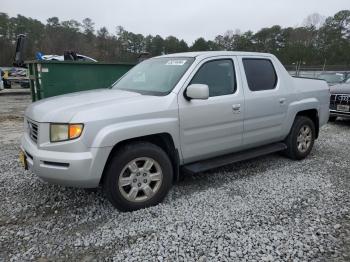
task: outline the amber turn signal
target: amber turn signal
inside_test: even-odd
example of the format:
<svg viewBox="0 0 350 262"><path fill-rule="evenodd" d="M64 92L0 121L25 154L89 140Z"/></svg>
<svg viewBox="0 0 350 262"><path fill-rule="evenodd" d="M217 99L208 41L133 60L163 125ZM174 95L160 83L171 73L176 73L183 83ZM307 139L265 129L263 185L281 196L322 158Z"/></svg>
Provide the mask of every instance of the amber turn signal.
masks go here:
<svg viewBox="0 0 350 262"><path fill-rule="evenodd" d="M73 139L78 138L81 134L83 129L83 125L81 124L70 124L69 127L69 139Z"/></svg>

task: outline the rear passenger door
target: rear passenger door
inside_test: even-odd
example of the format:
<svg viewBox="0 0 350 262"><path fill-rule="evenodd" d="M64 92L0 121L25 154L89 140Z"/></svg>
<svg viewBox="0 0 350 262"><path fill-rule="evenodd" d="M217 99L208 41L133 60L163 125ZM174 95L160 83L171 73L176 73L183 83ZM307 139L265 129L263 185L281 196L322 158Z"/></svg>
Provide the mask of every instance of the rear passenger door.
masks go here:
<svg viewBox="0 0 350 262"><path fill-rule="evenodd" d="M272 58L268 57L264 58L260 57L243 57L240 58L240 64L242 71L242 79L244 87L245 97L245 113L244 126L243 143L245 148L257 146L281 140L283 121L286 115L287 107L287 102L286 97L274 64Z"/></svg>
<svg viewBox="0 0 350 262"><path fill-rule="evenodd" d="M191 75L178 95L180 126L181 149L184 161L186 163L227 153L237 150L242 146L242 140L244 100L240 78L237 72L236 59L231 57L221 57L223 58L207 59L198 64L196 68ZM209 86L209 98L206 100L186 100L184 94L186 87L191 84L205 84Z"/></svg>

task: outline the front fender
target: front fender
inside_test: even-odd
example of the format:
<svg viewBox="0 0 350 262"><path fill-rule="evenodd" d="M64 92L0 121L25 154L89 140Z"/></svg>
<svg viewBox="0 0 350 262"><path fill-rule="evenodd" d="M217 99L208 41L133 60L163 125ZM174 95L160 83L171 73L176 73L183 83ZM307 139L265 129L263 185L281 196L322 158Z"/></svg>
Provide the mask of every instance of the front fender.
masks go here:
<svg viewBox="0 0 350 262"><path fill-rule="evenodd" d="M166 133L170 134L173 140L175 148L179 148L179 123L177 118L156 118L154 119L135 120L126 122L112 124L105 127L100 130L95 137L92 144L92 147L112 147L118 143L122 141L134 138L150 135L158 134L162 133Z"/></svg>

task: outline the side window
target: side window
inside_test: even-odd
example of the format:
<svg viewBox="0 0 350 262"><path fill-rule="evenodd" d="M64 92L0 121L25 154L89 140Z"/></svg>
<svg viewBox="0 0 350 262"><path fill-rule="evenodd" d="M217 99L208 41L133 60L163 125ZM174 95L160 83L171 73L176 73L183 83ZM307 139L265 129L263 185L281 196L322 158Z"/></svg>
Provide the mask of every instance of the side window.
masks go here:
<svg viewBox="0 0 350 262"><path fill-rule="evenodd" d="M209 89L209 96L211 97L232 94L236 91L236 82L235 73L232 60L228 59L224 59L222 60L218 60L210 61L202 65L193 78L190 84L204 84L208 85Z"/></svg>
<svg viewBox="0 0 350 262"><path fill-rule="evenodd" d="M243 64L248 84L250 90L255 91L270 90L275 88L277 83L277 76L274 68L272 62L268 59L257 59L247 58L243 60Z"/></svg>

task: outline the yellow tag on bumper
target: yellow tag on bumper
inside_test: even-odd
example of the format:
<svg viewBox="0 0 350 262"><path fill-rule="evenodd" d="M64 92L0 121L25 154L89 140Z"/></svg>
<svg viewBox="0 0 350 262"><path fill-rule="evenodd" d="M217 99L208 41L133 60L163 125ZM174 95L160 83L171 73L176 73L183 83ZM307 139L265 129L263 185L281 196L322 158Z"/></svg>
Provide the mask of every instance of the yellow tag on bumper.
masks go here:
<svg viewBox="0 0 350 262"><path fill-rule="evenodd" d="M19 154L19 160L21 164L25 170L28 170L28 167L25 153L21 150Z"/></svg>

